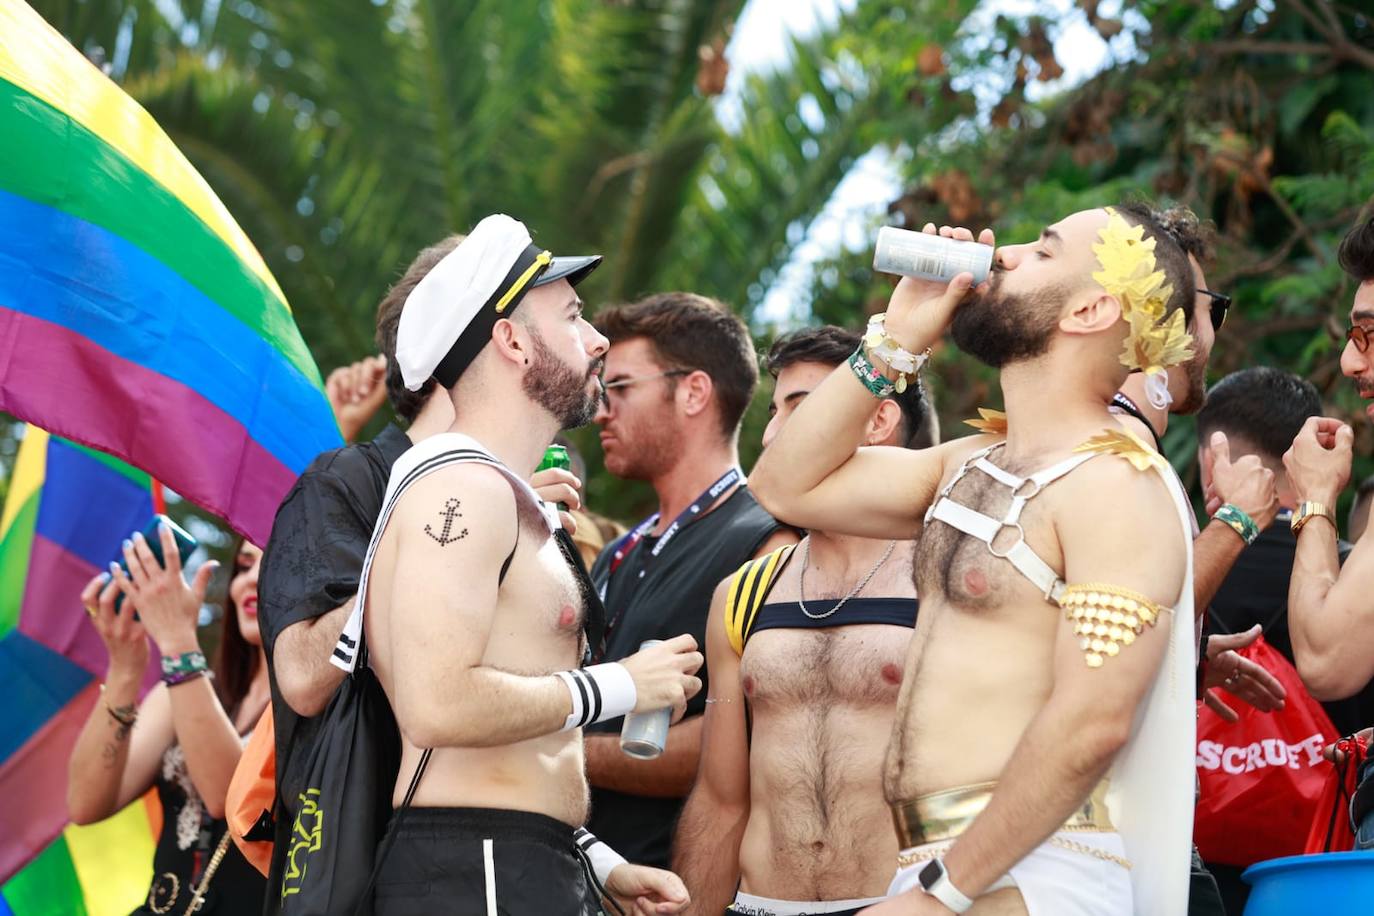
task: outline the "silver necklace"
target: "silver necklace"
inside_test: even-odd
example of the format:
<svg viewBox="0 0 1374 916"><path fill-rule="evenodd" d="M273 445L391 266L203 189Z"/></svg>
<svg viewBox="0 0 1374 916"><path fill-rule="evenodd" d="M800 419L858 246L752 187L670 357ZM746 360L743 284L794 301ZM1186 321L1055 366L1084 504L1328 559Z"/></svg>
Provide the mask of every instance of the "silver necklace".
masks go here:
<svg viewBox="0 0 1374 916"><path fill-rule="evenodd" d="M884 554L855 587L846 595L830 610L821 614L815 614L809 611L805 603L805 577L810 557L810 538L808 537L803 547L803 563L799 580L799 591L798 604L804 615L810 619L817 620L825 619L836 613L851 599L860 593L872 579L878 570L889 558L895 548L896 540L890 541Z"/></svg>

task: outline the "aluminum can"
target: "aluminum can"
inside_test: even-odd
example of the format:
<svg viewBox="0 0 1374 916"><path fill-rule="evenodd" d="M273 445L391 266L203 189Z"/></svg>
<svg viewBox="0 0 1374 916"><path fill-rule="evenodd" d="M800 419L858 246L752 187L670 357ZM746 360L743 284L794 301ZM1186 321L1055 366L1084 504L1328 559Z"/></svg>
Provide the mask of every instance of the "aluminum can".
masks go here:
<svg viewBox="0 0 1374 916"><path fill-rule="evenodd" d="M873 262L874 269L880 272L946 282L962 272L972 272L975 284L984 282L989 274L994 254L994 247L970 241L960 241L936 235L883 226L878 233Z"/></svg>
<svg viewBox="0 0 1374 916"><path fill-rule="evenodd" d="M665 749L672 712L671 707L647 712L627 714L624 718L620 740L621 751L630 757L646 760L654 759L661 755ZM663 641L654 639L644 641L640 646L640 651Z"/></svg>

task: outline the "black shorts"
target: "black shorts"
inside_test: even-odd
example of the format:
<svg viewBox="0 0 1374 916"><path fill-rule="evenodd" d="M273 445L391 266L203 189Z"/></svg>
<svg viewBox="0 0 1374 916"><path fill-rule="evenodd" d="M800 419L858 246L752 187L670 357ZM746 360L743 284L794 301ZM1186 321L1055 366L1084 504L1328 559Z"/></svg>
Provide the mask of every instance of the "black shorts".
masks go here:
<svg viewBox="0 0 1374 916"><path fill-rule="evenodd" d="M573 827L540 814L498 809L462 808L410 808L401 817L375 886L374 913L378 916L429 916L435 912L460 916L593 916L600 911L573 843Z"/></svg>

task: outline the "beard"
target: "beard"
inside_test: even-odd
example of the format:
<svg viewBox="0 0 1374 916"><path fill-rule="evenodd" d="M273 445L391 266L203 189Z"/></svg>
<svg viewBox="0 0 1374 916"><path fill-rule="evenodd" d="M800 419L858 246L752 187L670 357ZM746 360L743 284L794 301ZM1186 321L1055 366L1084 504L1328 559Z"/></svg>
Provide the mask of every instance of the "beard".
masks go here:
<svg viewBox="0 0 1374 916"><path fill-rule="evenodd" d="M1191 415L1197 413L1204 405L1206 398L1206 371L1209 354L1198 353L1194 358L1183 365L1187 387L1182 398L1170 406L1169 413L1177 415Z"/></svg>
<svg viewBox="0 0 1374 916"><path fill-rule="evenodd" d="M1047 351L1058 323L1058 306L1062 304L1068 291L1063 285L1056 285L1028 294L1005 293L1001 288L1005 274L996 272L987 290L981 293L970 291L956 309L951 325L951 333L957 347L990 367L1000 369L1007 365L1041 356Z"/></svg>
<svg viewBox="0 0 1374 916"><path fill-rule="evenodd" d="M584 373L562 361L544 342L541 336L531 329L532 345L532 364L522 379L522 390L528 398L554 416L562 429L571 429L587 425L595 415L602 396L600 386L589 393L587 384L600 374L603 360L593 360Z"/></svg>

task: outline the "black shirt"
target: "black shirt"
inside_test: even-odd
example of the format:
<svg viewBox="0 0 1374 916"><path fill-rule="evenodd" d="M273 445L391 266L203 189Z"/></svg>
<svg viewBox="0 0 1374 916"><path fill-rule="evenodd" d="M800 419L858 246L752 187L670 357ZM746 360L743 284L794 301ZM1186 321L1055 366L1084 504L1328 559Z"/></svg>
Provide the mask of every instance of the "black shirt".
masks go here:
<svg viewBox="0 0 1374 916"><path fill-rule="evenodd" d="M183 753L176 743L163 754L155 784L162 810L162 826L155 849L152 882L148 896L132 916L186 912L196 888L204 882L209 863L229 827L224 818L214 819L209 815L190 780ZM231 840L216 870L210 877L201 909L197 911L202 916L236 916L262 911L266 884L263 877Z"/></svg>
<svg viewBox="0 0 1374 916"><path fill-rule="evenodd" d="M712 595L717 585L757 552L781 525L760 507L750 492L742 485L714 510L678 531L658 557L649 556L658 539L645 536L625 557L612 576L610 568L614 544L604 550L593 566L592 578L598 589L605 589L605 606L610 625L606 639L605 661L616 661L635 653L643 641L692 633L704 653L706 624ZM593 787L589 830L633 863L668 867L672 833L684 799L640 797ZM699 673L704 687L687 705L686 716L704 712L708 673L704 666ZM588 727L589 732L618 734L624 721L619 718Z"/></svg>
<svg viewBox="0 0 1374 916"><path fill-rule="evenodd" d="M390 424L373 440L321 453L302 474L279 507L261 565L259 587L259 623L268 665L275 725L278 800L283 809L277 812L276 837L269 887L278 887L299 793L303 790L310 754L323 718L301 718L281 697L275 676L273 651L276 637L291 624L319 617L345 604L357 591L365 555L379 514L393 463L412 445L403 430Z"/></svg>
<svg viewBox="0 0 1374 916"><path fill-rule="evenodd" d="M1242 632L1257 623L1262 625L1265 639L1291 663L1294 658L1287 617L1287 600L1296 548L1296 539L1285 520L1279 519L1269 526L1252 545L1243 550L1211 603L1210 622L1212 631L1222 633ZM1374 724L1374 681L1349 699L1321 703L1341 736ZM1342 563L1352 546L1342 541L1338 544Z"/></svg>

